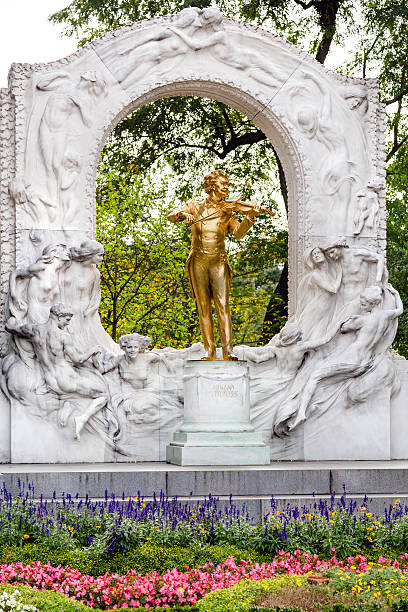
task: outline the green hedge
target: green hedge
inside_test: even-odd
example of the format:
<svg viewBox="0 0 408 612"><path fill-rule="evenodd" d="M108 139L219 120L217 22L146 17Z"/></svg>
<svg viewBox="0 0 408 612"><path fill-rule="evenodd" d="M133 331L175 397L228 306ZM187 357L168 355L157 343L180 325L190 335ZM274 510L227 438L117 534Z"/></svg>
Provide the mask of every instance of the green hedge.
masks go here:
<svg viewBox="0 0 408 612"><path fill-rule="evenodd" d="M201 612L302 612L302 609L296 606L274 606L266 608L255 607L255 601L261 596L278 592L285 587L303 586L307 584L306 576L278 575L272 578L256 581L244 580L229 588L211 592L196 603L197 609ZM335 603L319 607L320 612L383 612L384 608L381 604L374 601L363 601L359 600L349 606L342 603ZM402 599L389 605L391 612L408 612L408 600Z"/></svg>
<svg viewBox="0 0 408 612"><path fill-rule="evenodd" d="M96 577L105 574L106 572L124 574L128 571L133 570L143 574L155 571L162 573L169 569L185 570L186 566L195 567L210 562L217 564L232 556L238 561L251 559L256 562L264 561L265 557L253 551L245 550L230 546L214 546L203 549L195 548L190 549L175 547L169 548L152 545L145 545L125 554L119 554L99 556L97 554L84 551L71 551L51 550L46 547L34 544L27 544L21 547L0 546L0 563L11 563L20 561L25 564L35 561L45 563L49 561L53 566L69 566L80 571L84 574L91 575Z"/></svg>
<svg viewBox="0 0 408 612"><path fill-rule="evenodd" d="M212 592L197 602L197 606L200 612L225 612L229 611L238 612L247 612L254 609L254 602L257 597L261 595L280 591L283 587L298 586L306 583L306 578L301 576L284 575L286 576L277 576L273 578L256 581L244 580L233 586L228 588ZM292 606L282 608L282 610L297 612Z"/></svg>
<svg viewBox="0 0 408 612"><path fill-rule="evenodd" d="M0 594L4 591L11 593L19 592L21 596L20 601L24 604L29 604L35 606L39 612L89 612L90 608L78 602L71 600L64 594L53 591L37 591L26 585L8 585L0 584Z"/></svg>

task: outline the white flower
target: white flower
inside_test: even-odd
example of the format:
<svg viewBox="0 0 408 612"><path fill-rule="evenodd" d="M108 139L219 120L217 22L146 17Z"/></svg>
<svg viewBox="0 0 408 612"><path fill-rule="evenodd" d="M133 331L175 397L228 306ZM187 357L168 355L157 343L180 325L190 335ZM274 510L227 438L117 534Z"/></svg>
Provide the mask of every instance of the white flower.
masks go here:
<svg viewBox="0 0 408 612"><path fill-rule="evenodd" d="M0 612L38 612L38 610L35 606L24 604L20 601L21 594L17 590L12 593L9 593L5 591L0 595Z"/></svg>

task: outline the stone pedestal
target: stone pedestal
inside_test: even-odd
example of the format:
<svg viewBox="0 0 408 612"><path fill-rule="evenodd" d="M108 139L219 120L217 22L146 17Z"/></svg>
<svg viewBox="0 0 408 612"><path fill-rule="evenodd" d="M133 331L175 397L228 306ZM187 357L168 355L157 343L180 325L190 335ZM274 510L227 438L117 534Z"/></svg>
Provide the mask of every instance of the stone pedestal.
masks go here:
<svg viewBox="0 0 408 612"><path fill-rule="evenodd" d="M172 442L167 447L167 462L179 465L269 465L269 450L251 424L249 416L249 380L247 363L243 361L191 361L186 362L184 373L184 420L178 431L174 433Z"/></svg>

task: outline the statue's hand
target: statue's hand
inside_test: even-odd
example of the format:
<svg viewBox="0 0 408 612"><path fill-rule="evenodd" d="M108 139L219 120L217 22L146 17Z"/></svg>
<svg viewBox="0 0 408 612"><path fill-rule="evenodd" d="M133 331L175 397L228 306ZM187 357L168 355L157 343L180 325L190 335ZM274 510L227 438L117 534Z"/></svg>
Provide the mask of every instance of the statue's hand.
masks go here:
<svg viewBox="0 0 408 612"><path fill-rule="evenodd" d="M254 203L253 203L254 205L252 209L247 213L247 216L252 219L259 214L260 214L261 210L261 205Z"/></svg>
<svg viewBox="0 0 408 612"><path fill-rule="evenodd" d="M194 221L194 217L192 214L185 212L181 212L183 213L180 213L182 217L184 217L186 221L187 226L192 225L190 224Z"/></svg>

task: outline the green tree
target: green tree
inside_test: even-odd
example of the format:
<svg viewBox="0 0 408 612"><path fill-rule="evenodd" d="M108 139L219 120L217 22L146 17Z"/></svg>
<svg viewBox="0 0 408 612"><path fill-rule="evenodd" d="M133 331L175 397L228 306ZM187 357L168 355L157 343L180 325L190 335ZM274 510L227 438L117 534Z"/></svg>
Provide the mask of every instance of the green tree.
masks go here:
<svg viewBox="0 0 408 612"><path fill-rule="evenodd" d="M105 245L105 258L100 268L102 298L100 312L104 327L116 341L119 335L136 331L150 335L155 346L190 344L198 339L199 332L195 308L184 272L184 265L189 249L188 237L183 227L169 228L166 222L166 212L174 205L167 197L168 191L165 180L157 186L135 173L131 167L126 171L118 172L102 165L98 178L97 193L97 239Z"/></svg>

